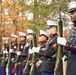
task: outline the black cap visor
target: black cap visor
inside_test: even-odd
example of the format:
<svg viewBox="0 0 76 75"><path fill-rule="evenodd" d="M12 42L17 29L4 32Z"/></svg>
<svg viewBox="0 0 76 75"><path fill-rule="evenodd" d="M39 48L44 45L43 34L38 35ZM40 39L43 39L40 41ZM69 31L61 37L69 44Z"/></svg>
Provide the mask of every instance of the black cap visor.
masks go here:
<svg viewBox="0 0 76 75"><path fill-rule="evenodd" d="M48 29L49 29L53 27L58 27L54 25L49 25L45 28Z"/></svg>

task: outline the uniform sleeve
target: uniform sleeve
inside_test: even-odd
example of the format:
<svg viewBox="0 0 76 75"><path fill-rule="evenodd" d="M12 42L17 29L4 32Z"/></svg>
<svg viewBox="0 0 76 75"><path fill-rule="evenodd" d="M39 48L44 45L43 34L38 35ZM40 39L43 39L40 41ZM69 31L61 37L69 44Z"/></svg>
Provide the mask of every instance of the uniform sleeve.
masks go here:
<svg viewBox="0 0 76 75"><path fill-rule="evenodd" d="M27 57L28 53L29 47L26 47L23 51Z"/></svg>
<svg viewBox="0 0 76 75"><path fill-rule="evenodd" d="M48 46L50 47L45 50L41 50L40 49L39 54L45 57L47 57L51 58L56 52L56 47L57 46L53 47L53 44L52 46ZM56 45L56 44L55 43L55 45Z"/></svg>
<svg viewBox="0 0 76 75"><path fill-rule="evenodd" d="M72 44L71 42L67 42L65 48L65 49L69 51L76 52L76 44Z"/></svg>
<svg viewBox="0 0 76 75"><path fill-rule="evenodd" d="M21 56L25 56L27 55L23 52L19 55Z"/></svg>
<svg viewBox="0 0 76 75"><path fill-rule="evenodd" d="M56 55L57 45L57 37L54 37L53 39L52 37L46 46L46 50L44 51L45 50L40 50L39 53L41 55L48 58L52 58L55 53Z"/></svg>

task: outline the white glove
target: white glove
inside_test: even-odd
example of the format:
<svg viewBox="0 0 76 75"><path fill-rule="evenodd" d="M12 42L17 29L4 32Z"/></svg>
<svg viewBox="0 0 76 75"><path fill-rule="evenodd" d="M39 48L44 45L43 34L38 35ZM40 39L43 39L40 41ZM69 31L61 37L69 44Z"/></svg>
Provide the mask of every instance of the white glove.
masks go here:
<svg viewBox="0 0 76 75"><path fill-rule="evenodd" d="M32 49L34 52L39 53L40 49L40 47L33 47Z"/></svg>
<svg viewBox="0 0 76 75"><path fill-rule="evenodd" d="M12 58L11 61L14 61L16 59Z"/></svg>
<svg viewBox="0 0 76 75"><path fill-rule="evenodd" d="M65 55L61 58L63 61L64 63L65 59L67 59L67 56Z"/></svg>
<svg viewBox="0 0 76 75"><path fill-rule="evenodd" d="M27 47L31 44L28 43L24 46Z"/></svg>
<svg viewBox="0 0 76 75"><path fill-rule="evenodd" d="M36 64L37 67L41 65L42 61L43 60L39 60Z"/></svg>
<svg viewBox="0 0 76 75"><path fill-rule="evenodd" d="M9 52L12 53L13 51L13 49L10 49Z"/></svg>
<svg viewBox="0 0 76 75"><path fill-rule="evenodd" d="M35 52L31 49L29 49L29 54L31 54Z"/></svg>
<svg viewBox="0 0 76 75"><path fill-rule="evenodd" d="M7 54L9 52L7 50L3 50L3 54Z"/></svg>
<svg viewBox="0 0 76 75"><path fill-rule="evenodd" d="M57 43L61 45L65 46L67 41L66 40L65 38L61 37L57 37Z"/></svg>
<svg viewBox="0 0 76 75"><path fill-rule="evenodd" d="M20 55L21 52L19 51L18 50L17 55Z"/></svg>

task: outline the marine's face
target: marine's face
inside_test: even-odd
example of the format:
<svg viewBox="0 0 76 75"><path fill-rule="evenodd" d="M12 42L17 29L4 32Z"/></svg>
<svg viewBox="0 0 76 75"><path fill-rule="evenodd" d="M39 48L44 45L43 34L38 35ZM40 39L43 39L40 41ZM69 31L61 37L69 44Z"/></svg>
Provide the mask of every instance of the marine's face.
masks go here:
<svg viewBox="0 0 76 75"><path fill-rule="evenodd" d="M9 43L7 39L6 41L5 39L4 44L8 44Z"/></svg>
<svg viewBox="0 0 76 75"><path fill-rule="evenodd" d="M25 39L24 35L23 37L22 35L20 38L20 41L24 41Z"/></svg>
<svg viewBox="0 0 76 75"><path fill-rule="evenodd" d="M47 32L49 36L52 34L52 28L48 29L47 28Z"/></svg>
<svg viewBox="0 0 76 75"><path fill-rule="evenodd" d="M33 35L27 35L26 38L29 43L33 38Z"/></svg>
<svg viewBox="0 0 76 75"><path fill-rule="evenodd" d="M41 43L46 42L47 39L46 36L39 36L38 38L38 42Z"/></svg>
<svg viewBox="0 0 76 75"><path fill-rule="evenodd" d="M56 33L56 27L52 27L49 29L47 29L47 32L49 36L55 33Z"/></svg>
<svg viewBox="0 0 76 75"><path fill-rule="evenodd" d="M13 42L17 41L17 38L12 38L11 41Z"/></svg>
<svg viewBox="0 0 76 75"><path fill-rule="evenodd" d="M74 22L76 21L76 11L72 12L70 14L71 21Z"/></svg>

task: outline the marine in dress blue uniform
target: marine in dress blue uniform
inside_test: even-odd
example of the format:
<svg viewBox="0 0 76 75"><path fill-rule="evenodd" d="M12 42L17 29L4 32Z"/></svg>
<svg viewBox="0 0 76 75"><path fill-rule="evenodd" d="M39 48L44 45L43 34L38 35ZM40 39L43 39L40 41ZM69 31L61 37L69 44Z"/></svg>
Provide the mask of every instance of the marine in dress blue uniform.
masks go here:
<svg viewBox="0 0 76 75"><path fill-rule="evenodd" d="M14 34L11 34L11 48L9 48L13 50L11 54L11 58L10 65L8 68L8 75L14 75L13 71L14 67L14 64L16 56L16 52L18 44L17 40L18 36Z"/></svg>
<svg viewBox="0 0 76 75"><path fill-rule="evenodd" d="M39 46L41 50L46 50L46 44L48 39L48 35L47 32L46 32L42 30L40 30L40 33L38 39L38 44L39 42L38 48ZM39 55L41 54L38 54L36 66L37 66L37 75L42 75L40 71L43 59L43 56Z"/></svg>
<svg viewBox="0 0 76 75"><path fill-rule="evenodd" d="M67 42L65 38L59 37L57 39L57 43L62 45L66 48L64 49L70 52L68 52L68 56L67 60L68 58L67 62L67 66L66 75L76 75L76 2L70 2L69 6L69 10L71 21L74 23L72 29L70 30L70 34L69 39Z"/></svg>
<svg viewBox="0 0 76 75"><path fill-rule="evenodd" d="M57 39L57 26L56 22L49 20L47 22L47 32L50 38L49 39L46 45L46 50L44 51L34 47L33 50L35 50L35 52L37 52L44 57L43 60L43 62L41 68L42 75L54 75L55 62L55 58L51 57L56 53ZM46 66L45 67L45 65L46 65Z"/></svg>
<svg viewBox="0 0 76 75"><path fill-rule="evenodd" d="M2 57L4 56L4 59L2 59L2 61L5 60L3 61L5 62L0 64L2 64L1 67L2 65L1 72L2 70L2 75L6 75L6 69L7 59L8 55L7 57L9 50L9 38L7 37L2 37L3 41L4 47L2 51L3 54Z"/></svg>
<svg viewBox="0 0 76 75"><path fill-rule="evenodd" d="M26 55L27 51L27 50L24 49L24 48L26 44L26 34L23 32L19 32L20 41L19 46L19 51L21 52L19 57L18 64L18 75L24 75L23 72L25 64L27 53Z"/></svg>
<svg viewBox="0 0 76 75"><path fill-rule="evenodd" d="M26 41L27 43L26 44L29 44L29 46L26 49L27 50L27 59L29 59L29 61L28 64L26 63L26 65L25 65L25 70L24 70L24 73L25 75L29 75L30 69L31 68L30 62L31 63L31 57L32 57L32 55L30 55L30 58L28 54L29 53L29 49L31 49L32 47L33 34L34 34L34 31L30 29L27 29L27 36L26 36ZM27 61L26 62L27 62ZM28 65L28 66L27 65ZM27 67L27 68L26 68Z"/></svg>

